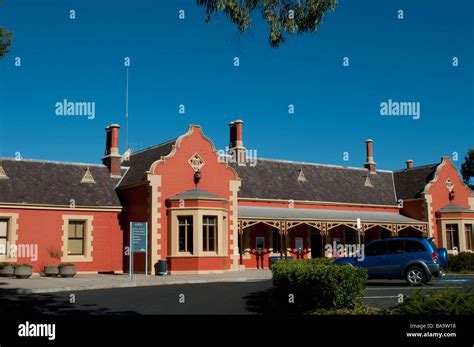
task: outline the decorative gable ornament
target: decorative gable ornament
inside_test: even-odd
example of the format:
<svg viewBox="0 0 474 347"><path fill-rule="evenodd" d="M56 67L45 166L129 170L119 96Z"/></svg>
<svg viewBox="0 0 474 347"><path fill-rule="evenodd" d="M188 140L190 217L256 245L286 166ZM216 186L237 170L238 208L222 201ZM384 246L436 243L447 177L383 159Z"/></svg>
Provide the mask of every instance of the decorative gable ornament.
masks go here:
<svg viewBox="0 0 474 347"><path fill-rule="evenodd" d="M372 188L373 186L372 181L371 183L370 177L371 176L367 175L364 184L365 187L369 187Z"/></svg>
<svg viewBox="0 0 474 347"><path fill-rule="evenodd" d="M0 179L8 179L8 177L5 172L0 162Z"/></svg>
<svg viewBox="0 0 474 347"><path fill-rule="evenodd" d="M304 182L308 181L306 179L302 168L300 168L299 173L297 180L300 182Z"/></svg>
<svg viewBox="0 0 474 347"><path fill-rule="evenodd" d="M81 183L96 183L90 171L89 167L87 167L86 171L81 181Z"/></svg>
<svg viewBox="0 0 474 347"><path fill-rule="evenodd" d="M454 184L450 178L448 178L445 183L445 184L447 188L450 193L452 192L454 188Z"/></svg>
<svg viewBox="0 0 474 347"><path fill-rule="evenodd" d="M188 161L189 165L193 168L194 171L200 171L201 169L205 164L205 163L202 158L197 154L199 153L195 153Z"/></svg>

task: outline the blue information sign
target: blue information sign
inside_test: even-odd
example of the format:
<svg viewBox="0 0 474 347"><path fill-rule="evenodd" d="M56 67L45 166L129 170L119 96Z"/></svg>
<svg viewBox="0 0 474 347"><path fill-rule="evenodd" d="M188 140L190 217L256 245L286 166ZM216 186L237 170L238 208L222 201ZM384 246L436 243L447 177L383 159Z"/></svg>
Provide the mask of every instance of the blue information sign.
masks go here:
<svg viewBox="0 0 474 347"><path fill-rule="evenodd" d="M145 252L145 260L146 258L145 265L146 269L145 270L145 275L148 275L148 223L144 222L131 222L130 225L130 275L133 281L133 257L134 253L141 253Z"/></svg>
<svg viewBox="0 0 474 347"><path fill-rule="evenodd" d="M132 222L131 224L132 236L132 247L131 251L134 253L141 252L146 252L147 244L147 223L139 222Z"/></svg>

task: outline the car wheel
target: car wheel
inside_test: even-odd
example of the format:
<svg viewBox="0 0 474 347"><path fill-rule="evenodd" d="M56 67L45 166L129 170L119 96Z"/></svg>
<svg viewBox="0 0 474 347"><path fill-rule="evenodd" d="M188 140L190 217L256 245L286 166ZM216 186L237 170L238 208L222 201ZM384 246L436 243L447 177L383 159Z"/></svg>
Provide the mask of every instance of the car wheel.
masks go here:
<svg viewBox="0 0 474 347"><path fill-rule="evenodd" d="M405 278L408 284L412 285L413 286L421 286L421 285L426 283L427 281L427 277L425 272L421 267L415 266L411 266L413 267L408 268L406 272Z"/></svg>

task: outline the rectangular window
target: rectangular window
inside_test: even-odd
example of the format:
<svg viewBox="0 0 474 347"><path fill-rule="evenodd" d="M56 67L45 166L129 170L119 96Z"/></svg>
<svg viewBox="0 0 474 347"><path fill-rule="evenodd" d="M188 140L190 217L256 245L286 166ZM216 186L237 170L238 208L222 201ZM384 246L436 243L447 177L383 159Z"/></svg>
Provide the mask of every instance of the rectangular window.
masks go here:
<svg viewBox="0 0 474 347"><path fill-rule="evenodd" d="M272 243L273 253L281 253L281 239L279 231L276 229L272 229Z"/></svg>
<svg viewBox="0 0 474 347"><path fill-rule="evenodd" d="M473 250L473 241L474 237L473 233L472 224L465 224L465 231L466 249L469 250Z"/></svg>
<svg viewBox="0 0 474 347"><path fill-rule="evenodd" d="M203 216L203 227L202 231L203 235L203 251L208 252L215 252L217 249L217 216Z"/></svg>
<svg viewBox="0 0 474 347"><path fill-rule="evenodd" d="M8 234L8 220L0 220L0 255L7 255Z"/></svg>
<svg viewBox="0 0 474 347"><path fill-rule="evenodd" d="M85 228L86 222L84 221L69 221L68 228L68 255L84 255Z"/></svg>
<svg viewBox="0 0 474 347"><path fill-rule="evenodd" d="M459 249L459 244L458 225L456 224L448 224L447 223L446 228L447 249L452 250L453 250L455 246L458 251Z"/></svg>
<svg viewBox="0 0 474 347"><path fill-rule="evenodd" d="M179 252L186 252L193 253L193 216L178 216L179 240Z"/></svg>

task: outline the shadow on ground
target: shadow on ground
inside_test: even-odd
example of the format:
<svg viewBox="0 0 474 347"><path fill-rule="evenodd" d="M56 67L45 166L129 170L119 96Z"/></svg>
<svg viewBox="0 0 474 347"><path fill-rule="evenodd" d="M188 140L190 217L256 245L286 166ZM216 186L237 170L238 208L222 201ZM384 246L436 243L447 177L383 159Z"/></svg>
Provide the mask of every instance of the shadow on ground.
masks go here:
<svg viewBox="0 0 474 347"><path fill-rule="evenodd" d="M70 298L66 293L48 294L18 294L15 290L7 289L0 289L0 316L9 319L21 319L41 315L63 315L81 317L95 315L137 315L137 313L132 311L115 311L104 308L98 305L88 304L83 304L79 305L70 302Z"/></svg>
<svg viewBox="0 0 474 347"><path fill-rule="evenodd" d="M298 316L304 314L304 310L300 306L295 303L289 303L290 297L278 295L273 288L268 288L270 289L251 292L243 298L245 301L245 309L250 313L254 313L264 315L281 316L279 317L290 316Z"/></svg>

